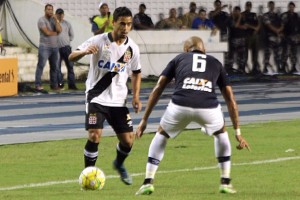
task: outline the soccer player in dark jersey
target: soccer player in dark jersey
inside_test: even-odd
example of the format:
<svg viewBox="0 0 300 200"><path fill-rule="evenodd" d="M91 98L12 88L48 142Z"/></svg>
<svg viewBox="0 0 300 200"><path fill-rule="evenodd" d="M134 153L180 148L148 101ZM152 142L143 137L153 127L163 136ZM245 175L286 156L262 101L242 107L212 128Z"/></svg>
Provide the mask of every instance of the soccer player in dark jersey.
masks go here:
<svg viewBox="0 0 300 200"><path fill-rule="evenodd" d="M88 138L84 150L84 155L85 167L94 166L98 156L98 147L102 133L104 120L106 119L116 133L119 140L116 148L117 154L116 158L113 163L114 168L119 172L122 181L128 185L132 184L132 179L125 168L123 162L130 153L134 140L134 136L132 122L127 106L126 108L127 94L128 90L126 85L128 77L131 73L132 91L133 95L132 104L136 113L140 111L142 106L139 98L140 90L141 74L140 55L138 46L127 36L132 27L132 13L127 7L119 7L114 11L113 18L113 22L114 28L112 32L100 34L92 37L79 46L77 50L73 51L69 57L70 61L76 61L86 55L91 55L90 63L90 67L86 83L86 129L88 132Z"/></svg>
<svg viewBox="0 0 300 200"><path fill-rule="evenodd" d="M241 131L239 127L239 118L237 105L224 68L218 60L211 56L206 54L202 40L198 37L190 37L184 44L184 53L180 54L170 61L166 68L163 71L155 87L149 97L145 112L140 123L136 131L137 138L141 137L147 125L147 121L153 109L167 84L175 77L175 89L170 102L164 114L161 119L159 128L150 145L148 155L148 161L146 167L146 174L144 182L140 189L136 193L136 195L149 195L154 191L153 180L159 164L163 157L167 142L169 138L174 138L192 121L197 123L203 127L206 134L210 136L214 135L215 154L218 161L221 173L221 180L220 193L234 193L236 192L230 183L230 172L231 164L230 160L231 152L231 147L227 131L225 129L225 124L223 115L215 90L219 87L226 102L233 126L235 130L235 135L236 139L239 143L237 147L239 149L246 148L250 150L248 143L241 135Z"/></svg>

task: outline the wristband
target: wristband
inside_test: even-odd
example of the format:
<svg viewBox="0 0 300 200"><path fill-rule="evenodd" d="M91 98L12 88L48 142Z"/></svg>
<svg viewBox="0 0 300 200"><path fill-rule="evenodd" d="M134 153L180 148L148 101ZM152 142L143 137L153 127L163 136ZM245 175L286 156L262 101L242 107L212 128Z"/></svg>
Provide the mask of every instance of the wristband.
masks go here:
<svg viewBox="0 0 300 200"><path fill-rule="evenodd" d="M235 129L235 135L237 136L241 135L241 131L239 127L238 129Z"/></svg>

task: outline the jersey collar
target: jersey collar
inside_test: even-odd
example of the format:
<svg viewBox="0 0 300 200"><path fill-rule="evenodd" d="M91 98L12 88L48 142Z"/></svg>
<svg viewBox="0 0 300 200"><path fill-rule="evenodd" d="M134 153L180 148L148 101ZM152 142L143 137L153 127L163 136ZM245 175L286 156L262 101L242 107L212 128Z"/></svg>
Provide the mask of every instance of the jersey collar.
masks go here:
<svg viewBox="0 0 300 200"><path fill-rule="evenodd" d="M108 38L112 44L114 41L112 36L112 32L109 32L108 34ZM128 42L128 38L127 36L125 43L124 41L124 45L126 45Z"/></svg>

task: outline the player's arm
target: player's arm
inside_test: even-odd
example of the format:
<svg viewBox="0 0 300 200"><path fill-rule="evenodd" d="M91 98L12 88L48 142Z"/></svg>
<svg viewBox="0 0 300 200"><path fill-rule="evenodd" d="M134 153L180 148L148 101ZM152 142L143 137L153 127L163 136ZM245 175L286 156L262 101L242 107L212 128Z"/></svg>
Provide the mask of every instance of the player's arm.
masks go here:
<svg viewBox="0 0 300 200"><path fill-rule="evenodd" d="M60 32L61 34L62 28L59 21L56 16L57 15L53 15L52 18L54 19L55 23L55 29L58 35Z"/></svg>
<svg viewBox="0 0 300 200"><path fill-rule="evenodd" d="M134 70L131 76L132 89L133 95L132 104L135 111L135 113L136 113L140 112L142 108L142 104L140 100L140 93L141 77L141 72L140 70L136 72Z"/></svg>
<svg viewBox="0 0 300 200"><path fill-rule="evenodd" d="M226 85L228 86L223 87L221 91L227 105L228 110L233 126L235 131L235 135L236 139L239 143L240 144L236 147L239 149L243 149L245 146L249 151L250 149L250 147L247 141L242 137L239 125L239 118L238 107L232 90L231 86L230 86Z"/></svg>
<svg viewBox="0 0 300 200"><path fill-rule="evenodd" d="M95 45L90 45L88 48L81 50L78 49L74 51L70 54L68 58L69 58L70 61L75 62L79 60L86 55L93 54L99 53L98 52L98 47Z"/></svg>
<svg viewBox="0 0 300 200"><path fill-rule="evenodd" d="M136 131L136 137L139 138L143 135L143 133L146 128L148 119L154 107L157 103L162 93L167 85L171 80L165 76L161 75L163 76L160 76L158 81L156 85L152 91L150 95L146 106L144 115L143 116Z"/></svg>
<svg viewBox="0 0 300 200"><path fill-rule="evenodd" d="M49 36L56 36L57 34L57 32L49 30L47 27L48 26L44 26L39 29L43 32L44 35Z"/></svg>

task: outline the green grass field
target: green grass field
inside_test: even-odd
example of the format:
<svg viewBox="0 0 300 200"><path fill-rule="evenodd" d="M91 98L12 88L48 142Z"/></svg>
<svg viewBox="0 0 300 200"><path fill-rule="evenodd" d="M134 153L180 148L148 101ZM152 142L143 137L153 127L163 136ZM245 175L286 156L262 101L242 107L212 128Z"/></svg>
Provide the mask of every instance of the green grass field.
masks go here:
<svg viewBox="0 0 300 200"><path fill-rule="evenodd" d="M300 128L300 120L243 125L242 127L243 134L251 145L252 151L243 150L239 151L233 148L232 163L232 183L239 193L232 195L218 193L219 179L219 171L214 157L213 138L204 135L196 130L186 131L173 140L169 140L164 159L161 163L155 181L155 192L150 196L134 196L143 181L148 148L154 134L147 134L141 139L136 141L130 157L126 160L126 166L133 176L134 183L130 186L124 185L119 179L111 164L115 156L116 137L103 137L99 151L100 155L96 165L105 171L107 177L104 189L100 191L81 191L77 181L79 175L83 167L83 149L86 139L68 140L0 146L0 199L20 199L25 200L56 199L60 200L93 199L109 200L154 199L186 200L191 199L225 199L264 200L268 199L285 200L300 199L300 189L299 185L300 177ZM233 147L237 144L234 139L232 129L228 129Z"/></svg>

